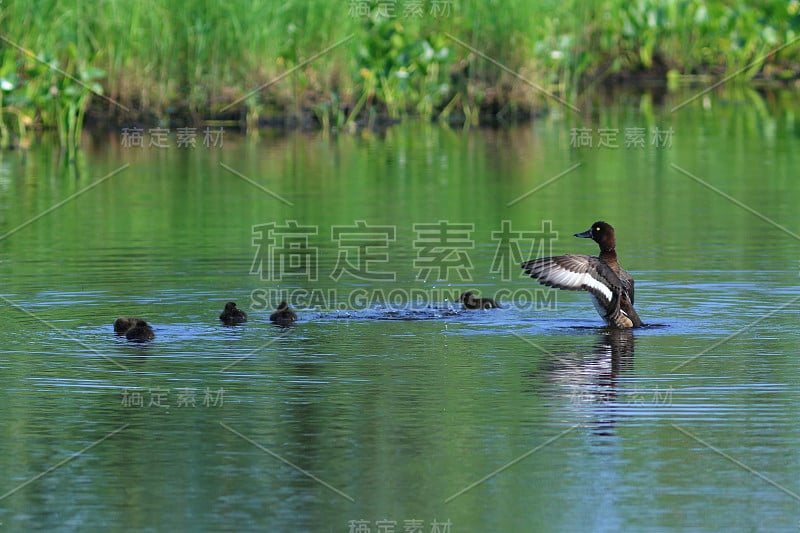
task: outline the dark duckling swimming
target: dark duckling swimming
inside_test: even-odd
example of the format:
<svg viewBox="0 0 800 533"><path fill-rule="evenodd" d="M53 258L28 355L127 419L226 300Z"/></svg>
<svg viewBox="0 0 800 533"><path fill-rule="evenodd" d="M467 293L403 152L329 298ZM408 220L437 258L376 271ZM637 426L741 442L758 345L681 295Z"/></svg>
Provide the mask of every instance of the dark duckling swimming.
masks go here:
<svg viewBox="0 0 800 533"><path fill-rule="evenodd" d="M141 320L140 318L132 317L121 317L116 319L113 326L116 334L121 335L125 334L130 328L134 326L137 321Z"/></svg>
<svg viewBox="0 0 800 533"><path fill-rule="evenodd" d="M237 308L235 302L227 302L223 311L219 316L219 319L226 325L235 325L247 322L247 313Z"/></svg>
<svg viewBox="0 0 800 533"><path fill-rule="evenodd" d="M150 325L145 321L141 319L135 319L135 323L125 334L127 340L134 342L147 342L154 339L155 335Z"/></svg>
<svg viewBox="0 0 800 533"><path fill-rule="evenodd" d="M297 316L288 305L286 301L281 301L277 309L270 316L270 320L277 325L286 326L293 324L297 320Z"/></svg>
<svg viewBox="0 0 800 533"><path fill-rule="evenodd" d="M477 298L472 291L467 291L460 295L458 302L463 303L465 309L475 310L476 309L486 309L501 308L493 298Z"/></svg>

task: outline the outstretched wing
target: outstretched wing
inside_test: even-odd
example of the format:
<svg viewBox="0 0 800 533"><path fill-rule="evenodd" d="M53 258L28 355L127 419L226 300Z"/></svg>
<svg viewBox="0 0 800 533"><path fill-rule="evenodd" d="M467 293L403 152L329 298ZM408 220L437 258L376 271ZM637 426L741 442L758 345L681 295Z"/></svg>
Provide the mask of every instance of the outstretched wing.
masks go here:
<svg viewBox="0 0 800 533"><path fill-rule="evenodd" d="M586 290L596 297L607 310L610 304L618 309L619 305L620 295L623 290L622 284L612 269L598 258L592 256L571 254L559 256L541 258L525 262L521 265L524 271L544 285L567 290Z"/></svg>

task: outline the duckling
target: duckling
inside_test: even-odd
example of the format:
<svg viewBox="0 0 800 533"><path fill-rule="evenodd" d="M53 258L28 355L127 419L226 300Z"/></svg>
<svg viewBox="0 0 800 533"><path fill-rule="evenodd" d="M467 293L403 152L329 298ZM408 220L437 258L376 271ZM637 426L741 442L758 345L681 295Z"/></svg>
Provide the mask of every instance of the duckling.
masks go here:
<svg viewBox="0 0 800 533"><path fill-rule="evenodd" d="M487 309L500 308L496 301L490 298L476 298L472 291L467 291L460 296L458 301L463 303L465 309L475 310L476 309Z"/></svg>
<svg viewBox="0 0 800 533"><path fill-rule="evenodd" d="M281 302L275 312L270 315L270 320L277 325L285 326L292 325L297 319L297 315L290 308L286 301L281 301Z"/></svg>
<svg viewBox="0 0 800 533"><path fill-rule="evenodd" d="M247 322L247 313L237 308L235 302L227 302L223 311L219 316L219 319L222 320L225 325L235 325Z"/></svg>
<svg viewBox="0 0 800 533"><path fill-rule="evenodd" d="M145 321L141 319L135 319L135 323L125 334L127 340L135 342L146 342L154 339L155 335L150 325Z"/></svg>
<svg viewBox="0 0 800 533"><path fill-rule="evenodd" d="M122 335L126 333L140 318L130 317L121 317L116 319L113 326L116 335Z"/></svg>

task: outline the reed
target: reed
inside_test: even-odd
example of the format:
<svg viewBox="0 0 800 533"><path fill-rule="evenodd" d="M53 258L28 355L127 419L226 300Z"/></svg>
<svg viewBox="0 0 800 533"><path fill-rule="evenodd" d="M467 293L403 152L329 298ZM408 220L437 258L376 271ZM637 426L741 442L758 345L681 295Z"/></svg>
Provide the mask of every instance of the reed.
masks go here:
<svg viewBox="0 0 800 533"><path fill-rule="evenodd" d="M78 0L4 1L0 13L0 143L37 128L56 128L67 145L79 136L84 117L124 124L143 119L163 123L215 117L238 120L253 126L266 116L312 117L331 127L351 125L379 115L397 119L410 115L444 119L459 115L472 121L479 109L497 113L546 107L553 103L512 74L517 73L569 101L578 101L596 86L618 77L651 74L663 79L710 74L717 78L741 70L741 77L795 78L800 58L800 46L789 46L770 56L766 52L791 41L800 30L799 1L598 0L590 3L576 0L441 0L381 2L375 0L181 1L154 0L85 2ZM312 61L308 61L332 43L352 35L351 39ZM119 105L92 94L90 87ZM380 16L380 5L394 8Z"/></svg>

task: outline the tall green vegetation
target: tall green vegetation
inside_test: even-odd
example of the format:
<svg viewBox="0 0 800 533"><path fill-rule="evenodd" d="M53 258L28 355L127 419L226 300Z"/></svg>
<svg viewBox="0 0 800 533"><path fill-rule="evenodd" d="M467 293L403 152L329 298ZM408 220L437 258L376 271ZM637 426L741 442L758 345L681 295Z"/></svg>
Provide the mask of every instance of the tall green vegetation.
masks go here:
<svg viewBox="0 0 800 533"><path fill-rule="evenodd" d="M598 84L644 74L679 82L700 75L722 76L740 71L743 78L795 79L800 61L800 46L787 46L771 56L769 51L792 42L799 34L800 4L797 0L727 1L665 0L439 0L380 2L373 0L295 0L210 2L203 0L99 0L4 0L0 7L0 143L6 147L36 129L56 128L65 146L75 142L85 116L127 125L136 120L149 123L198 122L211 117L241 121L253 126L266 117L315 118L325 127L344 126L385 117L396 120L410 114L443 119L456 116L475 123L480 111L509 116L550 105L547 97L515 77L514 73L568 101L577 102ZM343 44L314 59L314 55L340 40Z"/></svg>

